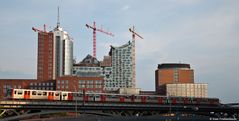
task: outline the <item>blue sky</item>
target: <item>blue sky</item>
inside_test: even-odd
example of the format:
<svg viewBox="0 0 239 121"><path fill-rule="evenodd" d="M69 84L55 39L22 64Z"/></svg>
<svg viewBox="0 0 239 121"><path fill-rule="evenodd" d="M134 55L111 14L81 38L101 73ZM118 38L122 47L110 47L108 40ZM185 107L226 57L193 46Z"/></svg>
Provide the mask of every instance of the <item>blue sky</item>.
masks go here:
<svg viewBox="0 0 239 121"><path fill-rule="evenodd" d="M57 14L57 6L60 5L60 19L61 25L70 35L74 40L74 57L79 61L83 59L87 54L92 54L92 31L86 28L85 24L92 24L95 20L98 27L102 27L114 33L115 37L108 36L101 33L97 33L97 57L100 61L108 53L111 45L117 46L125 43L131 39L131 35L127 28L136 25L136 31L144 37L144 40L137 39L136 46L137 86L145 90L154 90L154 72L159 64L173 62L189 63L195 72L195 82L209 84L209 97L218 97L224 102L239 102L239 98L238 94L239 90L238 86L239 82L239 55L237 51L239 50L239 0L152 0L148 1L144 0L89 0L85 1L79 0L26 0L22 1L18 0L12 0L10 1L0 1L0 78L36 78L37 42L37 34L31 30L32 27L43 28L43 24L46 24L49 31L56 26Z"/></svg>

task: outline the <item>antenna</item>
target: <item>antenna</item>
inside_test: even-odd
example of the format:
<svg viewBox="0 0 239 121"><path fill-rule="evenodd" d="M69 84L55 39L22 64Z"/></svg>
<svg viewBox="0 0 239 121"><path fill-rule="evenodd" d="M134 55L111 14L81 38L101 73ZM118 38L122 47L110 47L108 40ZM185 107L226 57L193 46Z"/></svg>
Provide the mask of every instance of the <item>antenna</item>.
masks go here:
<svg viewBox="0 0 239 121"><path fill-rule="evenodd" d="M59 10L59 5L58 8L57 15L58 13L57 18L57 29L60 25L60 21Z"/></svg>

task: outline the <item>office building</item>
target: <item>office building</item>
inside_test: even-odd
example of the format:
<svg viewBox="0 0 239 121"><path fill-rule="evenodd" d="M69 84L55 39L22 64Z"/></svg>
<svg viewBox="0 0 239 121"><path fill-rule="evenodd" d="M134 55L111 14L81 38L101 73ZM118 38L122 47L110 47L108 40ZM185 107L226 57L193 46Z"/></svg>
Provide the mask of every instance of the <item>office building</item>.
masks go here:
<svg viewBox="0 0 239 121"><path fill-rule="evenodd" d="M155 84L156 92L160 94L161 93L166 91L162 88L160 88L166 84L172 84L189 83L194 83L194 73L193 69L191 69L189 64L175 63L163 63L158 65L158 69L155 72Z"/></svg>
<svg viewBox="0 0 239 121"><path fill-rule="evenodd" d="M73 59L73 42L66 31L64 31L58 24L57 26L54 30L49 32L45 32L39 31L38 34L38 52L37 79L42 81L47 80L53 80L60 76L67 75L71 75L72 73Z"/></svg>
<svg viewBox="0 0 239 121"><path fill-rule="evenodd" d="M56 90L67 91L76 91L82 93L83 93L84 90L87 93L91 93L95 92L96 93L100 93L104 92L104 81L103 77L85 77L69 76L61 76L63 77L58 77L56 80Z"/></svg>

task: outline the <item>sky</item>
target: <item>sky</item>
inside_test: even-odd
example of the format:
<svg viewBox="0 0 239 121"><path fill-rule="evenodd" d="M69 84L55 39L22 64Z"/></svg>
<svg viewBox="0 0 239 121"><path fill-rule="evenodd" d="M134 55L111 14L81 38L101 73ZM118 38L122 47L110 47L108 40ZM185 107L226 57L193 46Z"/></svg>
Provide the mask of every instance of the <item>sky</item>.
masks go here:
<svg viewBox="0 0 239 121"><path fill-rule="evenodd" d="M92 25L95 20L97 27L102 28L113 33L114 37L101 33L97 32L97 56L98 60L102 60L103 56L107 55L110 49L110 45L117 46L122 45L131 40L131 34L128 29L134 25L137 31L144 39L136 38L136 85L143 90L154 90L155 86L155 74L158 64L165 63L189 63L194 71L195 83L208 83L208 93L209 97L219 97L223 103L239 102L239 75L239 56L238 52L239 48L239 0L141 0L49 0L16 0L6 1L0 0L0 79L29 79L36 78L37 58L37 34L30 29L34 27L42 29L45 23L48 31L56 27L57 19L57 6L60 6L60 21L61 27L68 32L74 42L74 58L79 62L88 54L92 54L92 30L86 28L85 24Z"/></svg>

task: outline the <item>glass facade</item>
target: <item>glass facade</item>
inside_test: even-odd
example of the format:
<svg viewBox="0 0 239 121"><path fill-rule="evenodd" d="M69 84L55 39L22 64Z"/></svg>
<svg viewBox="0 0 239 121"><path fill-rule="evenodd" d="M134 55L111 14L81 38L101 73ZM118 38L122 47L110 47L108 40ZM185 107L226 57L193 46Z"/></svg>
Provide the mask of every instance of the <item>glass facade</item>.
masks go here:
<svg viewBox="0 0 239 121"><path fill-rule="evenodd" d="M119 47L113 47L111 48L112 60L112 81L106 82L107 86L112 90L116 90L123 87L129 88L133 87L133 81L132 83L133 77L132 52L132 44L133 43L129 42L128 43Z"/></svg>

